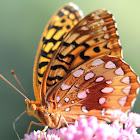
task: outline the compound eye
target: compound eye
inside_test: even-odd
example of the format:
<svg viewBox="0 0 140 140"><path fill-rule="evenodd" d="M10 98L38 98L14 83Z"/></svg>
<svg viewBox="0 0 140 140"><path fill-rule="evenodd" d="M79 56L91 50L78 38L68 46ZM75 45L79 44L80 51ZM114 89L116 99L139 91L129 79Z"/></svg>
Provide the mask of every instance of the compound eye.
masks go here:
<svg viewBox="0 0 140 140"><path fill-rule="evenodd" d="M37 110L36 109L36 105L35 104L31 104L30 106L30 110L33 111Z"/></svg>

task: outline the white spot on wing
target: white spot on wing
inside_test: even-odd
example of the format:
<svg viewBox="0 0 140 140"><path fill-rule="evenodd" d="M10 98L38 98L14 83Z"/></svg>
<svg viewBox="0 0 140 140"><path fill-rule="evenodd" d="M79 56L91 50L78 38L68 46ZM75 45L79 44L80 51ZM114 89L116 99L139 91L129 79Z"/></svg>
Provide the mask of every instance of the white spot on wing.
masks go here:
<svg viewBox="0 0 140 140"><path fill-rule="evenodd" d="M79 14L83 19L84 15L83 12L81 11L83 10L79 10Z"/></svg>
<svg viewBox="0 0 140 140"><path fill-rule="evenodd" d="M124 72L122 68L120 68L122 67L118 68L115 72L116 75L124 75Z"/></svg>
<svg viewBox="0 0 140 140"><path fill-rule="evenodd" d="M93 66L97 66L103 64L104 62L104 61L100 59L97 59L93 61L91 65Z"/></svg>
<svg viewBox="0 0 140 140"><path fill-rule="evenodd" d="M63 105L60 103L56 106L59 108Z"/></svg>
<svg viewBox="0 0 140 140"><path fill-rule="evenodd" d="M60 96L57 96L56 99L57 104L60 100Z"/></svg>
<svg viewBox="0 0 140 140"><path fill-rule="evenodd" d="M101 92L106 93L110 93L115 89L111 87L106 87L102 89Z"/></svg>
<svg viewBox="0 0 140 140"><path fill-rule="evenodd" d="M88 80L94 77L95 74L92 72L90 72L85 75L85 80Z"/></svg>
<svg viewBox="0 0 140 140"><path fill-rule="evenodd" d="M100 19L100 17L96 15L94 18L95 19Z"/></svg>
<svg viewBox="0 0 140 140"><path fill-rule="evenodd" d="M118 37L119 35L118 31L117 30L116 33Z"/></svg>
<svg viewBox="0 0 140 140"><path fill-rule="evenodd" d="M105 39L109 39L109 35L107 34L105 34L104 37Z"/></svg>
<svg viewBox="0 0 140 140"><path fill-rule="evenodd" d="M82 24L85 25L87 24L87 21L86 21Z"/></svg>
<svg viewBox="0 0 140 140"><path fill-rule="evenodd" d="M100 23L104 23L104 20L102 19L101 18Z"/></svg>
<svg viewBox="0 0 140 140"><path fill-rule="evenodd" d="M136 99L135 97L131 103L131 107L133 107L135 103Z"/></svg>
<svg viewBox="0 0 140 140"><path fill-rule="evenodd" d="M93 18L95 15L93 12L92 14Z"/></svg>
<svg viewBox="0 0 140 140"><path fill-rule="evenodd" d="M78 77L80 77L84 72L84 70L82 69L78 69L80 70L76 70L73 74L73 76Z"/></svg>
<svg viewBox="0 0 140 140"><path fill-rule="evenodd" d="M103 97L99 99L99 104L101 104L101 105L105 103L106 99L106 98Z"/></svg>
<svg viewBox="0 0 140 140"><path fill-rule="evenodd" d="M72 85L68 85L64 83L61 85L61 89L64 90L66 90L70 88L71 86Z"/></svg>
<svg viewBox="0 0 140 140"><path fill-rule="evenodd" d="M108 61L105 65L105 68L111 69L116 68L116 66L112 61Z"/></svg>
<svg viewBox="0 0 140 140"><path fill-rule="evenodd" d="M82 30L89 30L89 28L85 26L81 27Z"/></svg>
<svg viewBox="0 0 140 140"><path fill-rule="evenodd" d="M64 99L65 102L68 102L69 100L68 96L67 98L66 96Z"/></svg>
<svg viewBox="0 0 140 140"><path fill-rule="evenodd" d="M115 21L115 17L113 16L112 15L112 19ZM116 23L117 22L115 22L115 23ZM116 27L117 27L117 26L116 25Z"/></svg>
<svg viewBox="0 0 140 140"><path fill-rule="evenodd" d="M90 93L89 89L86 89L86 93Z"/></svg>
<svg viewBox="0 0 140 140"><path fill-rule="evenodd" d="M101 29L105 31L107 30L107 27L105 26Z"/></svg>
<svg viewBox="0 0 140 140"><path fill-rule="evenodd" d="M75 103L73 100L71 102L72 104Z"/></svg>
<svg viewBox="0 0 140 140"><path fill-rule="evenodd" d="M77 96L79 99L83 99L87 97L87 95L85 91L81 91L83 92L79 92L77 95Z"/></svg>
<svg viewBox="0 0 140 140"><path fill-rule="evenodd" d="M126 103L127 97L126 96L121 98L118 100L118 103L122 106L123 108Z"/></svg>
<svg viewBox="0 0 140 140"><path fill-rule="evenodd" d="M80 9L79 8L77 5L72 2L70 2L69 5L71 6L76 10Z"/></svg>
<svg viewBox="0 0 140 140"><path fill-rule="evenodd" d="M111 81L106 81L107 84L112 84L114 82L110 80Z"/></svg>
<svg viewBox="0 0 140 140"><path fill-rule="evenodd" d="M100 82L104 80L104 77L99 77L94 81L96 82Z"/></svg>
<svg viewBox="0 0 140 140"><path fill-rule="evenodd" d="M76 84L76 87L79 87L79 84Z"/></svg>
<svg viewBox="0 0 140 140"><path fill-rule="evenodd" d="M137 96L138 95L140 88L138 87L136 91Z"/></svg>
<svg viewBox="0 0 140 140"><path fill-rule="evenodd" d="M66 112L70 111L70 108L66 108L65 110Z"/></svg>
<svg viewBox="0 0 140 140"><path fill-rule="evenodd" d="M129 86L122 89L123 94L124 93L128 95L129 95L131 88L131 86Z"/></svg>
<svg viewBox="0 0 140 140"><path fill-rule="evenodd" d="M82 106L81 110L85 113L88 113L88 109L87 111L86 106Z"/></svg>
<svg viewBox="0 0 140 140"><path fill-rule="evenodd" d="M126 77L124 77L121 81L121 82L126 84L130 84L130 77L128 76Z"/></svg>
<svg viewBox="0 0 140 140"><path fill-rule="evenodd" d="M118 43L119 43L119 45L121 46L120 39L118 39ZM121 51L122 51L122 50ZM122 53L122 52L121 52Z"/></svg>

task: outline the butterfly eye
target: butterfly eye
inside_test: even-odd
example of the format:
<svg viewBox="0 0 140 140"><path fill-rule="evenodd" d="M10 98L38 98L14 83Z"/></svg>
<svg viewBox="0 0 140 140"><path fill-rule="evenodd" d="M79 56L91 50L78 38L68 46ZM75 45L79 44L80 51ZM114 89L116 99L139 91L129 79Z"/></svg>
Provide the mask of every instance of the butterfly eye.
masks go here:
<svg viewBox="0 0 140 140"><path fill-rule="evenodd" d="M36 110L36 105L35 104L31 104L29 107L29 109L32 113L33 112Z"/></svg>

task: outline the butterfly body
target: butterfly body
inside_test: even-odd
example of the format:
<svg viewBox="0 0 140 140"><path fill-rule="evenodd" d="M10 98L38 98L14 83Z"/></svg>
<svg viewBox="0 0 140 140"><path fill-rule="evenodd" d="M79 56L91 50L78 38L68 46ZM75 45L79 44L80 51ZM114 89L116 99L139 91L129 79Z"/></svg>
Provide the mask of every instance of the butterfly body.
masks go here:
<svg viewBox="0 0 140 140"><path fill-rule="evenodd" d="M118 109L126 112L130 110L134 101L137 96L139 85L136 74L133 71L122 59L121 47L119 42L119 38L117 32L116 24L112 15L106 10L101 9L91 13L82 19L81 11L73 4L68 4L57 11L48 24L42 36L39 46L34 66L33 80L34 92L36 101L25 100L26 104L26 111L29 116L33 116L39 120L43 124L53 128L58 128L67 122L73 122L83 117L88 118L91 116L96 116L100 120L112 119L109 113L110 110Z"/></svg>
<svg viewBox="0 0 140 140"><path fill-rule="evenodd" d="M48 106L43 106L34 101L30 101L26 99L25 101L26 103L26 111L29 116L33 116L41 122L44 126L48 126L48 127L56 129L60 127L62 124L61 120L61 116L60 116L59 112L56 111L54 112L51 110L50 109Z"/></svg>

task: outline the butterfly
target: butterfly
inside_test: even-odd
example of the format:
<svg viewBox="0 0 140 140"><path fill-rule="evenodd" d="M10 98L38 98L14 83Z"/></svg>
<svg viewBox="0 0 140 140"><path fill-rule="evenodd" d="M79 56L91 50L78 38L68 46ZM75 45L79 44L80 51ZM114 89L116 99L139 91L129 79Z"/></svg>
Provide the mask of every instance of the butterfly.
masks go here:
<svg viewBox="0 0 140 140"><path fill-rule="evenodd" d="M33 76L33 84L36 101L25 99L26 105L26 111L29 116L33 116L39 120L43 125L52 128L59 128L64 124L71 123L83 117L88 118L91 116L96 116L99 120L112 119L108 111L118 109L124 112L129 111L133 105L138 93L139 83L136 75L128 64L125 63L123 59L122 50L120 43L115 20L111 13L106 10L102 9L93 12L84 17L81 10L73 3L69 3L58 10L54 15L46 26L40 41L34 65Z"/></svg>

